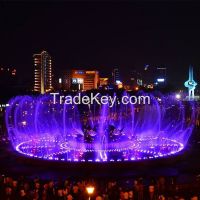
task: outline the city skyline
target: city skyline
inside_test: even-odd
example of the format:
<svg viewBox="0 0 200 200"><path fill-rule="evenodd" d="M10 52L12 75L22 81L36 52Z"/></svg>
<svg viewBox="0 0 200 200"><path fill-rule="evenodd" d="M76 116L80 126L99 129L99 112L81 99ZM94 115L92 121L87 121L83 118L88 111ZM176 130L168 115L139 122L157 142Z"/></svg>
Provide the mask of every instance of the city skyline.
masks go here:
<svg viewBox="0 0 200 200"><path fill-rule="evenodd" d="M8 3L0 2L0 14L2 22L2 29L0 36L4 39L1 43L0 54L1 52L1 65L15 67L19 72L19 76L23 71L23 79L31 80L33 68L31 56L35 52L39 52L44 49L48 51L53 58L54 68L57 70L69 69L74 67L95 68L104 73L102 76L108 76L113 67L117 67L124 72L123 77L127 75L129 70L133 69L140 70L147 64L155 66L167 67L171 83L181 85L185 82L188 67L191 63L197 72L197 76L196 80L199 80L199 71L197 70L199 65L199 51L198 53L200 26L200 15L198 11L200 7L199 3L189 4L187 2L180 4L178 2L172 3L143 3L136 2L116 3L87 3L53 2L48 4L31 2L30 4L22 3ZM37 10L37 15L34 11Z"/></svg>
<svg viewBox="0 0 200 200"><path fill-rule="evenodd" d="M72 76L76 79L85 79L81 76L74 76L69 74L78 73L78 75L80 71L85 74L98 74L98 81L96 81L94 89L98 89L98 86L102 86L100 83L100 79L106 79L107 85L124 85L125 87L121 86L125 89L131 89L129 85L141 86L148 89L150 85L160 88L164 88L169 87L177 90L184 88L183 84L179 86L180 85L172 85L170 81L170 75L167 75L168 67L159 66L145 65L144 68L139 71L135 69L128 69L126 77L123 76L123 70L121 70L117 67L109 68L107 71L108 76L102 76L106 73L102 70L98 70L94 67L89 67L79 66L68 68L62 69L54 69L54 63L52 66L52 58L50 54L45 50L41 51L33 54L32 57L33 73L32 71L33 77L29 80L29 84L28 84L22 86L27 89L25 90L38 92L42 94L52 91L53 88L57 90L62 89L61 85L63 84L63 81L68 80L64 85L67 83L68 86L64 86L65 90L69 90L71 87L69 81L73 84ZM24 80L19 80L19 73L17 69L9 67L1 66L0 71L5 73L0 73L2 77L2 85L5 81L6 77L9 81L6 83L10 85L10 77L7 77L8 73L5 72L10 72L11 78L14 74L15 80L12 84L13 85L21 87ZM90 90L94 87L89 86Z"/></svg>

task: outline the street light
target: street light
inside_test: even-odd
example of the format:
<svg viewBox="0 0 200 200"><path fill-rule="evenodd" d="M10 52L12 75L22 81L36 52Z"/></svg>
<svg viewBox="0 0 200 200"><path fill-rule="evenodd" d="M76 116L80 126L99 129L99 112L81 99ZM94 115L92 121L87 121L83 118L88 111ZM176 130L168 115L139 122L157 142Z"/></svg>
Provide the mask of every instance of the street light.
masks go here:
<svg viewBox="0 0 200 200"><path fill-rule="evenodd" d="M177 100L180 100L181 99L181 95L178 93L179 94L175 94L177 95L175 96Z"/></svg>
<svg viewBox="0 0 200 200"><path fill-rule="evenodd" d="M90 200L90 198L93 193L95 188L93 186L90 186L86 187L87 192L89 196L89 200Z"/></svg>

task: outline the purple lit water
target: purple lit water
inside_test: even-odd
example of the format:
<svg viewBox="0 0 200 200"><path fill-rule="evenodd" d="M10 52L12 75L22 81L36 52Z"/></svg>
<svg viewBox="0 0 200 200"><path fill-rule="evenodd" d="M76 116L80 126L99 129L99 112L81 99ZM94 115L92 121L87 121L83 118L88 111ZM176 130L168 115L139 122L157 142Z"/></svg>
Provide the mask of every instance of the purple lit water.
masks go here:
<svg viewBox="0 0 200 200"><path fill-rule="evenodd" d="M157 97L151 95L151 104L142 105L120 104L116 103L112 108L107 105L80 105L53 104L52 96L48 95L38 96L39 97L25 96L18 96L10 100L9 106L6 111L6 120L9 137L15 150L26 156L42 159L74 162L113 162L155 159L160 157L164 157L176 154L184 149L192 132L195 115L195 111L193 103L177 101L173 95Z"/></svg>

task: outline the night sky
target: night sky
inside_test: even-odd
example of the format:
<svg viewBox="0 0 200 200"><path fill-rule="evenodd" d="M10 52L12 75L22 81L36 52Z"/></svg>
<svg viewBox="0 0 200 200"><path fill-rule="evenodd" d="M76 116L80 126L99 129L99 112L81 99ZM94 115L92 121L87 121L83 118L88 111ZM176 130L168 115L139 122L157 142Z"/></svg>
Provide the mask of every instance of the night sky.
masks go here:
<svg viewBox="0 0 200 200"><path fill-rule="evenodd" d="M2 2L0 4L0 66L16 67L21 79L31 82L33 77L33 62L32 55L46 49L52 57L53 61L53 66L55 71L77 67L91 69L95 68L101 71L102 76L110 75L112 67L118 66L124 76L132 69L142 70L145 64L149 64L153 66L166 66L168 69L168 78L171 83L182 84L188 76L187 72L189 64L193 64L196 72L196 82L200 81L200 4L187 2L175 2L170 1L161 3L160 2L118 2L117 3L111 2L58 2L29 3L22 2L18 3Z"/></svg>

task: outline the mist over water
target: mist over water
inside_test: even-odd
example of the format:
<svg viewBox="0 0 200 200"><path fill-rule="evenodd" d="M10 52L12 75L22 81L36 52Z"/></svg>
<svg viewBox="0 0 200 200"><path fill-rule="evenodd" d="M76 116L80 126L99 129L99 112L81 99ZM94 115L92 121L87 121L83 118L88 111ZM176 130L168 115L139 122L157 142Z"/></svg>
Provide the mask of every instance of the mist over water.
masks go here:
<svg viewBox="0 0 200 200"><path fill-rule="evenodd" d="M65 104L53 103L52 96L48 95L34 96L18 96L10 100L9 106L6 111L6 122L10 140L14 149L23 155L44 159L67 161L89 161L89 162L138 160L149 159L154 159L159 157L168 156L175 154L184 149L191 134L193 129L195 117L195 106L194 102L182 102L174 98L174 95L155 95L151 94L151 104L140 105L128 103L129 104L120 104L117 102L111 107L107 104L77 105L73 103L69 105ZM128 94L124 93L121 97Z"/></svg>

